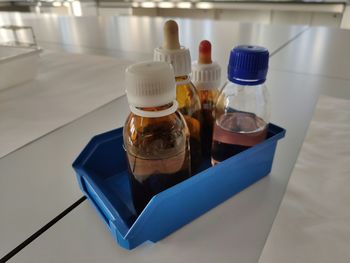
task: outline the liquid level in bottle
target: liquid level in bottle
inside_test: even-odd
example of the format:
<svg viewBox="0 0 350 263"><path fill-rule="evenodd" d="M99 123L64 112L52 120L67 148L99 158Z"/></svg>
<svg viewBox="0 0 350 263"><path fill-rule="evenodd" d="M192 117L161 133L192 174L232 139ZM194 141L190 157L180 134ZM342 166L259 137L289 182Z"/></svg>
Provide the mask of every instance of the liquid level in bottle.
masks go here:
<svg viewBox="0 0 350 263"><path fill-rule="evenodd" d="M212 166L231 157L265 140L267 133L267 125L264 120L251 113L239 112L231 113L223 115L215 122L214 127L212 149Z"/></svg>
<svg viewBox="0 0 350 263"><path fill-rule="evenodd" d="M153 196L173 186L190 177L189 156L188 151L184 151L172 157L161 159L145 159L139 158L129 153L127 154L128 158L129 178L134 206L137 213L139 215Z"/></svg>

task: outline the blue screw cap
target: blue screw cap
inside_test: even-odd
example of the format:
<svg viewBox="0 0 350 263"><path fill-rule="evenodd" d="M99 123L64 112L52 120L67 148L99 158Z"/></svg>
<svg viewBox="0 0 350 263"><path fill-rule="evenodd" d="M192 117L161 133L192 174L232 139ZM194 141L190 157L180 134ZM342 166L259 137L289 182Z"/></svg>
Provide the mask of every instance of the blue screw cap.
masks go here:
<svg viewBox="0 0 350 263"><path fill-rule="evenodd" d="M228 68L228 79L232 82L243 85L257 85L265 82L268 69L269 56L269 52L266 48L258 46L244 45L240 45L231 50Z"/></svg>

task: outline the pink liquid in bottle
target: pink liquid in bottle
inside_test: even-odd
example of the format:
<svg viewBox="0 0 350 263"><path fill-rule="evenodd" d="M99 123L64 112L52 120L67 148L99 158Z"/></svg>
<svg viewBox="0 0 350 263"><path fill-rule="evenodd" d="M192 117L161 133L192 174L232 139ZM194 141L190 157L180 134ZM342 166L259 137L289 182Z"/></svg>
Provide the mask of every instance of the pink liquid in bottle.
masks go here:
<svg viewBox="0 0 350 263"><path fill-rule="evenodd" d="M232 156L241 152L265 140L267 133L267 125L265 121L252 113L240 112L236 112L230 113L221 116L215 121L214 127L212 149L212 166L227 159Z"/></svg>

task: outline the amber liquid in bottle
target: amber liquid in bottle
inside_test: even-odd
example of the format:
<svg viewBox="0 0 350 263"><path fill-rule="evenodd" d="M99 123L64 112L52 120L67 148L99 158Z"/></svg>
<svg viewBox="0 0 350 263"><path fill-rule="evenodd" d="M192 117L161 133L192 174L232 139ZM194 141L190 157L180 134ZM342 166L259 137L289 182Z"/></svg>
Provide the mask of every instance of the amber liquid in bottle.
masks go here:
<svg viewBox="0 0 350 263"><path fill-rule="evenodd" d="M209 90L202 90L200 89L198 90L202 108L202 126L201 133L202 147L203 155L208 156L210 156L212 143L213 131L214 124L215 120L215 105L217 97L219 92L217 89Z"/></svg>
<svg viewBox="0 0 350 263"><path fill-rule="evenodd" d="M137 213L139 215L152 197L162 191L186 179L191 175L189 143L189 133L182 115L178 111L164 117L152 118L142 117L131 113L128 118L124 127L124 144L127 154L130 183L134 206ZM161 107L146 109L151 111L161 110Z"/></svg>
<svg viewBox="0 0 350 263"><path fill-rule="evenodd" d="M267 125L265 121L252 113L239 112L230 113L221 115L214 125L212 149L212 166L231 157L265 140L267 135Z"/></svg>
<svg viewBox="0 0 350 263"><path fill-rule="evenodd" d="M201 163L202 155L201 142L202 116L201 107L201 103L199 97L198 92L192 83L190 82L183 84L180 82L185 82L189 78L186 76L182 77L176 77L177 86L176 87L176 98L179 105L178 109L183 115L186 121L190 134L190 140L191 162L192 172L195 173L198 169Z"/></svg>

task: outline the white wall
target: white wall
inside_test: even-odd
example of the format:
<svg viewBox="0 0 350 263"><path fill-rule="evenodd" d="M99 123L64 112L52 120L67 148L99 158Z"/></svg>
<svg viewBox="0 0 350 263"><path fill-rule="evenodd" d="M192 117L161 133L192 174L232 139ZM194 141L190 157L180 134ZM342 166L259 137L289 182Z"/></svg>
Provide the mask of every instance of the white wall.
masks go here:
<svg viewBox="0 0 350 263"><path fill-rule="evenodd" d="M177 17L200 18L237 21L242 22L251 22L267 24L282 24L289 25L293 24L302 25L326 26L335 27L340 27L342 20L342 15L341 13L318 11L314 12L310 11L291 11L267 10L259 10L227 9L188 9L166 8L132 8L132 14L140 16L162 16ZM350 26L350 10L347 9L349 16L347 24Z"/></svg>
<svg viewBox="0 0 350 263"><path fill-rule="evenodd" d="M132 15L132 9L130 8L124 8L106 7L99 7L98 10L98 14L101 16L105 16L122 15Z"/></svg>
<svg viewBox="0 0 350 263"><path fill-rule="evenodd" d="M217 18L221 20L228 20L246 22L253 22L269 24L271 21L271 11L267 10L218 10L217 13Z"/></svg>

